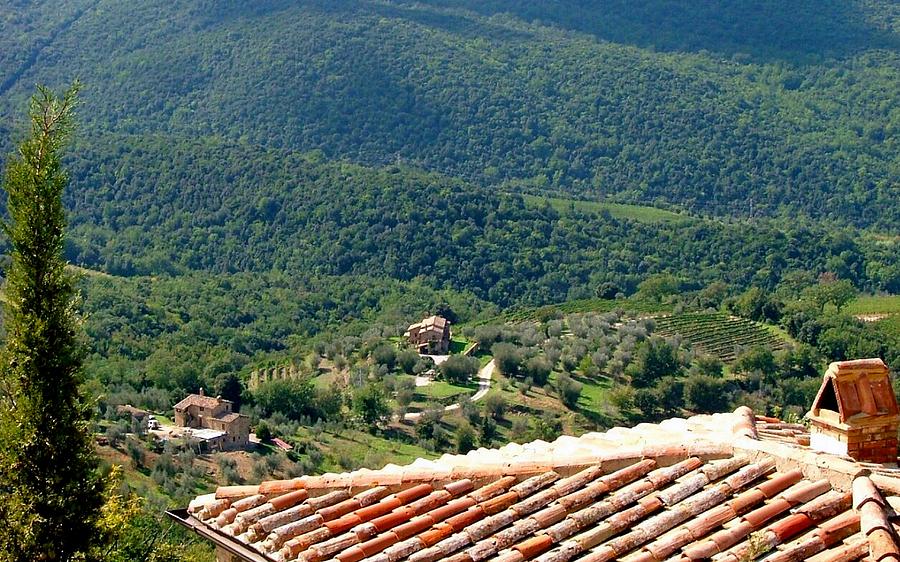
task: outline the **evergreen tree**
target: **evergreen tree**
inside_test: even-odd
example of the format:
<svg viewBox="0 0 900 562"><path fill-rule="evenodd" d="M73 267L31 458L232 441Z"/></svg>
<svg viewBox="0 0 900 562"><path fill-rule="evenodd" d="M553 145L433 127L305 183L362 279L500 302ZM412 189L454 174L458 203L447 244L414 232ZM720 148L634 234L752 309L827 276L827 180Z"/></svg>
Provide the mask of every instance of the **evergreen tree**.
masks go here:
<svg viewBox="0 0 900 562"><path fill-rule="evenodd" d="M83 557L95 540L102 490L88 424L89 412L78 389L82 378L83 348L79 339L78 297L62 256L65 224L61 195L68 179L60 160L60 153L70 133L78 86L76 82L61 99L42 86L32 99L29 113L31 132L8 163L4 185L8 195L9 222L3 226L13 251L6 281L5 322L7 337L0 367L0 525L0 561L65 561Z"/></svg>

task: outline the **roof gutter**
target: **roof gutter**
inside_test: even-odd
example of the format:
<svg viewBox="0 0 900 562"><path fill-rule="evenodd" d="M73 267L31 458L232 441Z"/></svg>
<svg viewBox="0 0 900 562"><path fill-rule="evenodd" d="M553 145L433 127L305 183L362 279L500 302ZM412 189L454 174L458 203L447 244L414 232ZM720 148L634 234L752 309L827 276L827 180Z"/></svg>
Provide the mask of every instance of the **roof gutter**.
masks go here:
<svg viewBox="0 0 900 562"><path fill-rule="evenodd" d="M194 532L213 543L218 547L246 562L275 562L273 559L247 547L232 537L216 531L204 525L197 519L188 513L185 508L166 511L167 516L180 525Z"/></svg>

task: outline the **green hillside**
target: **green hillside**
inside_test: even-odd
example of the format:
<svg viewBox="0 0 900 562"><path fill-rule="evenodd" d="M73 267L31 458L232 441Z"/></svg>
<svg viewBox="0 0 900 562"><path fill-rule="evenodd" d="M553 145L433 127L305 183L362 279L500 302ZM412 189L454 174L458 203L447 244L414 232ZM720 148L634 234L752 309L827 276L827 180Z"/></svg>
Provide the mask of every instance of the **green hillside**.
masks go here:
<svg viewBox="0 0 900 562"><path fill-rule="evenodd" d="M673 204L686 209L726 216L801 214L895 231L900 223L895 195L900 169L898 146L898 8L888 0L801 0L787 5L776 0L751 3L673 1L574 0L530 5L504 0L433 0L426 2L340 0L239 2L68 0L50 5L3 0L0 12L13 15L0 20L2 113L18 112L35 82L64 83L78 75L87 85L81 114L85 133L227 138L269 148L324 151L327 156L374 164L401 161L510 190L541 194L565 191L616 202ZM175 171L187 165L173 153L168 160Z"/></svg>
<svg viewBox="0 0 900 562"><path fill-rule="evenodd" d="M860 285L885 290L897 250L814 224L700 220L676 222L632 220L586 209L560 214L551 206L529 206L520 197L405 166L375 168L324 160L319 153L298 153L212 139L176 142L162 138L115 137L108 146L103 140L83 141L71 152L70 165L74 180L69 195L72 231L68 252L71 262L122 276L163 274L178 275L193 271L228 273L255 271L310 272L326 275L377 275L406 281L419 278L436 287L468 291L497 305L542 304L592 296L600 283L612 280L629 295L640 281L653 273L670 272L701 286L727 277L735 285L773 286L786 271L798 269L819 272L831 267ZM885 278L870 278L867 272L889 272Z"/></svg>

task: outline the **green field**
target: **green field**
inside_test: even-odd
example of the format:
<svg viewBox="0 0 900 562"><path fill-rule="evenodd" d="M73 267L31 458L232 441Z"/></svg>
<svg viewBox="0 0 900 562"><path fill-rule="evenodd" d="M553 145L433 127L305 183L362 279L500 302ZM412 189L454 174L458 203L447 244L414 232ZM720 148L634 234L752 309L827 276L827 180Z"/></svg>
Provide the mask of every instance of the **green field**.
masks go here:
<svg viewBox="0 0 900 562"><path fill-rule="evenodd" d="M886 314L891 315L896 314L900 314L900 295L884 295L880 296L864 295L857 298L847 305L846 311L851 314L855 315L878 314Z"/></svg>
<svg viewBox="0 0 900 562"><path fill-rule="evenodd" d="M740 349L761 346L775 350L784 348L787 342L783 335L763 324L721 313L686 313L661 317L656 320L656 331L663 335L679 335L702 351L728 362L735 360Z"/></svg>
<svg viewBox="0 0 900 562"><path fill-rule="evenodd" d="M671 223L689 221L691 217L655 207L605 202L524 195L525 203L532 206L541 206L548 202L557 212L565 215L573 209L582 212L596 213L607 211L616 219L630 219L642 222L653 223Z"/></svg>
<svg viewBox="0 0 900 562"><path fill-rule="evenodd" d="M455 385L444 381L433 381L431 384L416 388L416 396L426 401L431 400L441 401L453 397L457 397L467 394L474 394L476 386L471 387Z"/></svg>
<svg viewBox="0 0 900 562"><path fill-rule="evenodd" d="M452 354L458 354L463 353L470 344L469 340L458 335L454 335L451 339L449 352Z"/></svg>

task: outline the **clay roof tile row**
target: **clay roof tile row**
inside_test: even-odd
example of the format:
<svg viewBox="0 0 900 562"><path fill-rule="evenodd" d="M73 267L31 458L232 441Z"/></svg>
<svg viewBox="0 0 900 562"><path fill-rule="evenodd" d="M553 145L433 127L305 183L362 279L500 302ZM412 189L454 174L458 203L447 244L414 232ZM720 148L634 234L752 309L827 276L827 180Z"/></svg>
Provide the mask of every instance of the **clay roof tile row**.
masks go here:
<svg viewBox="0 0 900 562"><path fill-rule="evenodd" d="M890 467L864 467L851 461L810 451L803 443L803 427L739 410L735 413L704 416L556 440L517 445L465 455L446 455L434 461L422 460L405 467L390 465L381 470L305 477L247 487L229 487L191 502L191 512L198 523L225 541L232 540L271 561L418 562L540 561L545 562L618 560L644 562L711 560L733 562L752 558L774 562L852 560L868 556L873 560L900 559L891 505L900 505L900 481Z"/></svg>

